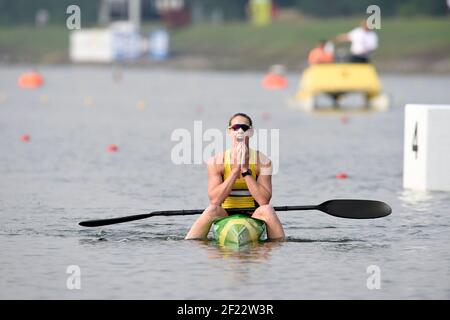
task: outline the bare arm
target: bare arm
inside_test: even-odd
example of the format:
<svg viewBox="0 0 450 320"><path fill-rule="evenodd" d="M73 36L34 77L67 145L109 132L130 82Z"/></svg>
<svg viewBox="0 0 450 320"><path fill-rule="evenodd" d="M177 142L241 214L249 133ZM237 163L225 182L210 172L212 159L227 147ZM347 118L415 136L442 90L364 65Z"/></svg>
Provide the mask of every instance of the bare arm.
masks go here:
<svg viewBox="0 0 450 320"><path fill-rule="evenodd" d="M250 192L255 200L260 206L263 205L269 204L272 196L272 180L271 169L272 165L270 160L266 157L260 153L259 154L260 173L257 180L254 179L253 176L249 175L244 178L246 182Z"/></svg>
<svg viewBox="0 0 450 320"><path fill-rule="evenodd" d="M259 176L256 181L251 175L247 175L245 179L250 192L255 200L260 206L263 205L269 204L272 195L271 176L269 175L263 176Z"/></svg>
<svg viewBox="0 0 450 320"><path fill-rule="evenodd" d="M230 193L233 185L235 181L239 175L239 167L233 168L231 174L223 182L221 173L219 167L216 163L216 158L211 158L208 162L208 195L211 204L217 205L221 205L225 199Z"/></svg>

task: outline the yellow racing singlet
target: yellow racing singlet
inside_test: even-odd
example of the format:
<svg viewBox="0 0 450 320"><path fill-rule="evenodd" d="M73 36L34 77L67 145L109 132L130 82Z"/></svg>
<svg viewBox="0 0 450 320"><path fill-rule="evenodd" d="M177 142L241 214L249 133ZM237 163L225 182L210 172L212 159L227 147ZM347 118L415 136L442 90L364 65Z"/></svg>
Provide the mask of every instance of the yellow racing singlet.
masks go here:
<svg viewBox="0 0 450 320"><path fill-rule="evenodd" d="M248 187L244 178L241 177L236 179L232 187L232 190L228 197L225 199L221 206L225 209L230 208L255 208L257 204L253 197L249 192ZM227 179L231 172L231 150L229 149L225 151L224 160L224 167L223 180ZM250 154L249 157L249 168L252 172L253 178L257 179L256 170L257 154L257 150L249 149Z"/></svg>

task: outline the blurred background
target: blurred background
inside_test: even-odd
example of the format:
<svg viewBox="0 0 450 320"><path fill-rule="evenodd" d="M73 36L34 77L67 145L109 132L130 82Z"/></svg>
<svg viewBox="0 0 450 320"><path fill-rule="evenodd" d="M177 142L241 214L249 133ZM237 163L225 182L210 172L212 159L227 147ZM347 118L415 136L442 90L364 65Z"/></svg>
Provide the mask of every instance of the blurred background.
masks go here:
<svg viewBox="0 0 450 320"><path fill-rule="evenodd" d="M404 141L404 105L409 104L450 104L450 6L447 0L250 0L0 0L0 298L69 299L77 298L232 299L397 299L450 298L449 204L450 192L405 190L402 183L404 150L427 150L411 136ZM195 159L211 142L205 130L215 128L225 132L230 116L238 111L250 114L256 129L280 130L272 160L280 165L273 179L273 205L315 205L334 198L382 199L394 209L391 216L374 220L339 219L315 211L279 213L288 239L282 243L264 243L244 252L221 251L215 245L182 240L194 221L194 216L160 217L102 228L81 228L80 221L146 213L156 210L200 209L208 205L206 163ZM370 60L371 64L328 64L309 66L308 55L320 39L330 40L359 26L371 13L365 12L371 4L380 7L381 28L375 31L380 41ZM383 92L390 96L389 107L380 112L359 107L360 98L348 102L356 111L332 110L328 113L309 113L290 108L293 97L312 99L311 90L297 92L300 77L316 77L309 71L329 68L340 71L317 74L319 89L337 82L333 98L343 105L339 95L363 84L366 96ZM179 165L173 162L174 131L181 128L189 135L187 153L193 162ZM382 290L368 290L366 267L375 263L382 269ZM82 273L82 290L67 290L68 265L79 265ZM194 129L194 121L202 121L200 130ZM448 142L442 137L439 152ZM449 171L444 164L441 176ZM341 43L343 50L351 44Z"/></svg>
<svg viewBox="0 0 450 320"><path fill-rule="evenodd" d="M81 16L81 30L96 28L108 29L119 21L131 21L140 36L139 44L127 44L141 47L128 49L136 52L128 57L129 62L150 65L157 60L159 64L180 68L250 70L265 70L270 65L277 63L299 72L307 63L307 54L320 38L328 39L339 33L348 31L358 25L361 19L367 17L366 8L370 5L378 5L381 9L380 46L373 56L380 71L421 72L450 72L450 32L449 6L446 0L363 0L359 1L343 0L258 0L254 1L240 0L82 0L75 1L63 0L0 0L0 63L25 63L58 64L73 62L76 58L71 59L70 48L70 30L65 26L70 14L65 11L72 4L79 5ZM170 59L148 59L152 44L163 48L163 55L170 53ZM91 42L101 42L104 35L99 33L90 36ZM168 34L151 33L162 28ZM129 30L122 25L122 30Z"/></svg>

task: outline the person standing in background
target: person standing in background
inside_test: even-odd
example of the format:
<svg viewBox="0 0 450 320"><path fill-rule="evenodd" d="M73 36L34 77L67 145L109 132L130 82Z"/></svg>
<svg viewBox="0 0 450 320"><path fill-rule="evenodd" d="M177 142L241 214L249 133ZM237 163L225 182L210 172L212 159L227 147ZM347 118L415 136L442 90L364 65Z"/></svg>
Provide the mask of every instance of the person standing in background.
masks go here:
<svg viewBox="0 0 450 320"><path fill-rule="evenodd" d="M348 41L351 42L351 46L350 50L351 54L350 58L350 62L357 63L370 63L370 55L373 51L377 49L378 45L378 36L374 31L370 30L365 20L361 22L361 26L356 28L347 33L340 34L336 37L336 41L340 42L344 42Z"/></svg>

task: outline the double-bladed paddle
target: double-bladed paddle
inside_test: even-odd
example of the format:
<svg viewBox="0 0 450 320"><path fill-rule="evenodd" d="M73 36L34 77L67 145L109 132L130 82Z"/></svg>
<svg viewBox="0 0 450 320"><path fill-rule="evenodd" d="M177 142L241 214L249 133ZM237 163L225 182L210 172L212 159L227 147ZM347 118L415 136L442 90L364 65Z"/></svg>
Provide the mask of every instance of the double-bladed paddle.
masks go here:
<svg viewBox="0 0 450 320"><path fill-rule="evenodd" d="M312 210L318 210L333 216L342 218L359 219L371 219L384 217L389 215L392 211L390 206L384 202L372 200L342 199L336 199L334 200L329 200L318 205L308 206L282 206L274 207L275 211L289 211ZM83 221L78 224L85 227L95 227L121 223L148 218L155 216L167 216L192 215L201 214L205 209L195 209L193 210L156 211L150 213L113 218ZM238 212L253 212L256 208L239 208L237 209L227 209L227 212L231 214Z"/></svg>

